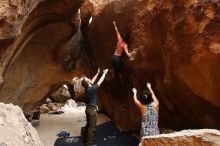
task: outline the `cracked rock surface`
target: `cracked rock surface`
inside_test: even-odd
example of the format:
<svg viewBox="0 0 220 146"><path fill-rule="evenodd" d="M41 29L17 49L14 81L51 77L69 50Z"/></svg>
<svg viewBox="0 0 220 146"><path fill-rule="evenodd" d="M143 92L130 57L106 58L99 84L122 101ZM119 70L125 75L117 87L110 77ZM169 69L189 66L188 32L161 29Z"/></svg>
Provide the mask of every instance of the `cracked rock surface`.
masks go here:
<svg viewBox="0 0 220 146"><path fill-rule="evenodd" d="M15 106L11 104L6 104L0 103L0 132L1 130L0 137L0 145L3 146L43 146L43 145L40 139L36 130L26 119L21 109L17 106Z"/></svg>

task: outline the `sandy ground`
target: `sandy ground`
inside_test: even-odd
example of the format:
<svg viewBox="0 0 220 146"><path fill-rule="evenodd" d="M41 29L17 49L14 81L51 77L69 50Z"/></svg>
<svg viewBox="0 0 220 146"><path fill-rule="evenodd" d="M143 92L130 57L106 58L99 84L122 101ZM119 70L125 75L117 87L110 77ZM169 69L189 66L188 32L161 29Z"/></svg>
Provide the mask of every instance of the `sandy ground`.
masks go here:
<svg viewBox="0 0 220 146"><path fill-rule="evenodd" d="M65 113L59 115L45 114L41 114L40 121L40 126L35 129L38 131L38 132L41 139L45 146L53 146L55 141L57 138L56 134L63 130L69 132L71 136L78 136L80 135L80 131L82 126L85 126L86 122L85 113L85 106L79 106L81 107L77 107L75 110L71 111L65 111ZM106 122L111 120L105 115L103 114L98 114L98 120L97 125Z"/></svg>

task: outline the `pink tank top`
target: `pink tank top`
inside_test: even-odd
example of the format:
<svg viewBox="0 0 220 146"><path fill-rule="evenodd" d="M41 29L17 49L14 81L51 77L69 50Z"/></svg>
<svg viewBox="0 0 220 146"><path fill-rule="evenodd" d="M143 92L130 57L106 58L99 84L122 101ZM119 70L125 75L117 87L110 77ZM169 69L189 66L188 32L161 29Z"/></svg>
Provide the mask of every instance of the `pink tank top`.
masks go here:
<svg viewBox="0 0 220 146"><path fill-rule="evenodd" d="M124 44L125 46L124 42L120 41L118 41L117 44L116 49L114 55L118 56L122 56L122 55L124 52Z"/></svg>

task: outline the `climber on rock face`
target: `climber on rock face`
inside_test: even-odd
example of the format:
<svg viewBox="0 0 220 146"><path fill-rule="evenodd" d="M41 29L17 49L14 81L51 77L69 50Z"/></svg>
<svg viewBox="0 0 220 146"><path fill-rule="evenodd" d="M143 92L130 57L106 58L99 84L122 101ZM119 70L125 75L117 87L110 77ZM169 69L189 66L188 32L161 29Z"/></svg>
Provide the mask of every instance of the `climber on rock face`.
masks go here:
<svg viewBox="0 0 220 146"><path fill-rule="evenodd" d="M147 90L142 92L140 95L140 102L137 98L137 91L134 87L133 90L132 88L134 101L138 108L141 112L142 117L140 134L142 138L144 136L156 135L160 134L158 126L159 113L158 115L159 109L159 102L156 97L151 87L151 83L147 83Z"/></svg>
<svg viewBox="0 0 220 146"><path fill-rule="evenodd" d="M100 69L98 69L98 71L96 75L95 75L91 81L89 78L85 77L84 78L82 81L82 85L85 89L85 93L87 105L85 113L86 113L86 119L87 123L85 127L85 132L83 129L82 132L83 136L85 136L85 140L86 146L92 146L93 144L94 136L96 128L97 117L96 114L97 114L96 109L96 95L98 87L99 87L104 80L108 71L108 69L103 70L103 73L101 77L97 83L95 84L94 84L100 72Z"/></svg>
<svg viewBox="0 0 220 146"><path fill-rule="evenodd" d="M128 42L129 40L128 35L123 35L121 38L121 36L116 25L116 23L117 22L113 21L113 25L114 25L117 36L117 44L114 54L111 59L112 61L113 69L114 67L113 73L113 77L115 77L115 74L119 75L120 80L123 84L124 82L122 75L122 63L121 61L123 53L125 52L126 54L129 58L131 57L131 53L128 52Z"/></svg>

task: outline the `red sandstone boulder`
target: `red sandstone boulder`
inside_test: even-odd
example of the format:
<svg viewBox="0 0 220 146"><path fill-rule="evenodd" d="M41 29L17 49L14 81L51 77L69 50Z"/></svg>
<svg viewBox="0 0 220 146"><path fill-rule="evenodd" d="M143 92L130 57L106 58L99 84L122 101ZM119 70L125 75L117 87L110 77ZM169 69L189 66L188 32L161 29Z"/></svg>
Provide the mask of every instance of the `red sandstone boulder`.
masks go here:
<svg viewBox="0 0 220 146"><path fill-rule="evenodd" d="M167 127L182 128L199 127L220 128L220 100L219 96L220 92L220 67L219 36L220 32L218 28L220 24L219 17L220 13L219 8L219 1L214 1L210 0L206 1L201 0L197 1L192 0L190 1L181 0L177 2L152 0L127 0L106 2L106 1L90 1L94 3L94 10L92 14L93 19L88 32L89 39L98 65L104 68L112 66L110 58L114 51L116 43L116 35L113 28L112 21L115 20L121 33L129 33L131 41L129 48L130 51L140 47L143 48L138 51L134 61L130 61L124 56L123 60L124 66L124 75L127 85L123 87L120 86L118 81L114 80L104 85L103 90L100 94L100 102L104 110L125 129L130 130L135 129L139 118L131 97L131 90L134 86L139 89L144 88L146 81L151 82L156 93L160 101L160 126Z"/></svg>
<svg viewBox="0 0 220 146"><path fill-rule="evenodd" d="M1 20L5 22L0 24L0 46L2 47L5 41L9 43L0 51L0 80L4 82L0 84L0 100L7 103L11 102L22 107L24 109L29 110L32 105L44 97L47 93L52 85L62 81L70 81L75 74L79 75L75 72L65 72L62 66L66 56L62 55L67 50L61 49L61 46L67 42L75 33L77 30L79 21L77 13L82 1L78 0L44 1L40 1L36 2L28 1L23 2L19 0L7 1L0 2L0 5L5 6L0 8L0 12L3 14ZM6 41L8 39L14 41Z"/></svg>

